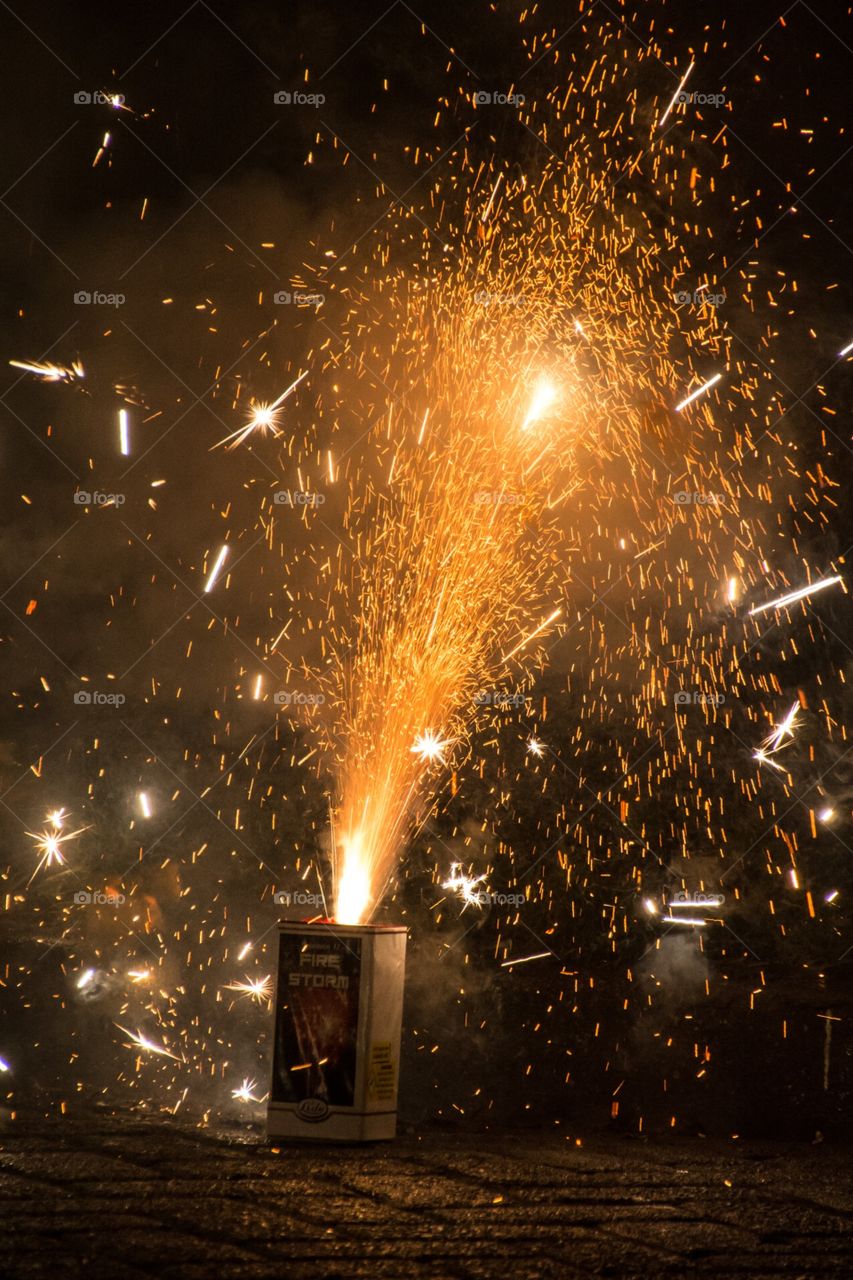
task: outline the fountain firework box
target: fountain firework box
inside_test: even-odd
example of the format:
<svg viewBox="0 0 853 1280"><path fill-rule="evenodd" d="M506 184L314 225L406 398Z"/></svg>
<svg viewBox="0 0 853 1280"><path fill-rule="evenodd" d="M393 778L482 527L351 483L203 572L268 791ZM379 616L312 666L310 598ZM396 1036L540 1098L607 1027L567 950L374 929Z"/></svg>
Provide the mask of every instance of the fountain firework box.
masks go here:
<svg viewBox="0 0 853 1280"><path fill-rule="evenodd" d="M275 1033L272 1080L267 1111L267 1136L326 1141L363 1142L387 1139L395 1136L406 940L406 928L394 926L347 926L328 923L280 922L275 1011Z"/></svg>

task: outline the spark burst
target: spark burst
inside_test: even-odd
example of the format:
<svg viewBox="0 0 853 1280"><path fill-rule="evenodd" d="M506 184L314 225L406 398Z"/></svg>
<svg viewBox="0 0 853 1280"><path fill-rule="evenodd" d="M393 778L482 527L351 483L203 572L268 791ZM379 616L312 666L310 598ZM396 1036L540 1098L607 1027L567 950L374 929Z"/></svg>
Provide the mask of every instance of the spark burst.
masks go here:
<svg viewBox="0 0 853 1280"><path fill-rule="evenodd" d="M129 1038L130 1044L126 1047L135 1047L151 1053L177 1061L182 1060L162 1044L157 1044L152 1041L140 1031L133 1032L117 1023L115 1025Z"/></svg>
<svg viewBox="0 0 853 1280"><path fill-rule="evenodd" d="M270 975L254 979L247 976L245 980L227 984L225 989L235 991L242 995L259 1004L270 1002L272 991L272 980Z"/></svg>
<svg viewBox="0 0 853 1280"><path fill-rule="evenodd" d="M85 375L82 363L75 361L69 366L64 366L48 362L31 362L10 360L9 364L13 367L18 368L35 376L46 382L71 382L83 379Z"/></svg>
<svg viewBox="0 0 853 1280"><path fill-rule="evenodd" d="M74 831L60 834L65 816L65 811L61 809L52 811L47 816L47 820L53 829L26 833L35 843L39 859L30 879L30 885L41 869L65 865L63 846L83 834L87 827L82 827Z"/></svg>
<svg viewBox="0 0 853 1280"><path fill-rule="evenodd" d="M442 887L452 890L458 893L464 903L463 911L472 905L482 907L481 892L478 887L485 879L485 875L474 878L462 874L460 864L454 863L451 867L448 879L444 882Z"/></svg>
<svg viewBox="0 0 853 1280"><path fill-rule="evenodd" d="M246 1077L237 1089L233 1090L231 1096L235 1099L242 1102L260 1103L265 1100L265 1095L257 1097L254 1092L257 1087L257 1080Z"/></svg>

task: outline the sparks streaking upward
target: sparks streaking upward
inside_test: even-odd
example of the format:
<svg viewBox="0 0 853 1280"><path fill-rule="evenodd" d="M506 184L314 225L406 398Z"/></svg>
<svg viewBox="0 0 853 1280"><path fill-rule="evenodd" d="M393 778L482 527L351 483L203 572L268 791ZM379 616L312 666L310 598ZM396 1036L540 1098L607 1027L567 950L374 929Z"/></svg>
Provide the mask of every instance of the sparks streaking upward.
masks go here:
<svg viewBox="0 0 853 1280"><path fill-rule="evenodd" d="M590 211L605 195L603 179L575 170L556 197L533 198L525 181L482 172L491 229L483 247L482 200L477 189L467 199L461 264L406 294L405 304L384 309L373 331L388 334L383 381L391 396L368 440L378 464L351 486L346 525L359 551L338 577L326 650L327 705L335 714L327 740L328 753L337 761L340 799L335 811L335 919L351 924L366 919L380 900L408 836L426 820L444 769L463 756L479 693L505 678L519 682L559 635L563 606L559 519L582 489L596 498L597 472L588 462L616 458L640 476L643 435L666 438L671 418L673 361L660 336L661 315L648 307L632 326L613 326L611 294L602 288L617 268L610 233L596 233ZM583 236L585 254L576 258L578 276L552 246ZM631 270L648 270L642 258Z"/></svg>
<svg viewBox="0 0 853 1280"><path fill-rule="evenodd" d="M523 417L518 395L490 403L485 369L481 404L459 390L460 415L431 413L429 442L421 447L412 435L397 450L391 501L382 507L376 539L367 550L370 571L351 585L359 600L359 629L354 657L348 661L341 650L330 674L339 713L338 740L344 744L341 760L341 803L336 822L339 849L335 917L343 923L358 923L378 901L420 803L428 800L432 783L473 717L475 693L485 680L506 670L503 651L516 649L527 611L540 603L544 583L552 581L554 568L547 537L530 537L529 530L539 524L550 478L562 454L553 440L519 428ZM511 483L527 486L522 502L501 502ZM546 406L530 389L534 397L537 418Z"/></svg>

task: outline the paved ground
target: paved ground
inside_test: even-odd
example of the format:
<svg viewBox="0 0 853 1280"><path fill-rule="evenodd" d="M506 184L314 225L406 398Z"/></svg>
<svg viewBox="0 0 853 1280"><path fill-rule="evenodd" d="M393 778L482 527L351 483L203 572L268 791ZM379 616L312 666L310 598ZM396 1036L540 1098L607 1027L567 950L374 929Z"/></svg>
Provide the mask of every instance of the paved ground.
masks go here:
<svg viewBox="0 0 853 1280"><path fill-rule="evenodd" d="M198 1130L173 1123L98 1117L38 1125L16 1120L0 1138L0 1277L187 1278L234 1280L355 1277L445 1278L518 1277L853 1277L853 1185L850 1150L824 1145L714 1143L697 1139L649 1142L617 1137L585 1139L581 1146L559 1134L475 1135L425 1130L374 1149L294 1147L271 1151L257 1133Z"/></svg>

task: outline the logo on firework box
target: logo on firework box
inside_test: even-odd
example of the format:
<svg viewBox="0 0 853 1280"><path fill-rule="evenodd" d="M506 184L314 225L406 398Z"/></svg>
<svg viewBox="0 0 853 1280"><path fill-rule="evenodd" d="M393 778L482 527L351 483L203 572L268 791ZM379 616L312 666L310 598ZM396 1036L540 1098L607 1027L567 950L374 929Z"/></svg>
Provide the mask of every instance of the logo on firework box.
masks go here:
<svg viewBox="0 0 853 1280"><path fill-rule="evenodd" d="M330 1113L329 1105L321 1098L307 1098L298 1104L296 1112L300 1119L309 1123L319 1123L327 1119Z"/></svg>
<svg viewBox="0 0 853 1280"><path fill-rule="evenodd" d="M289 987L330 987L346 991L349 987L349 976L341 971L342 965L342 958L340 954L307 952L300 955L300 970L289 973L288 982Z"/></svg>

